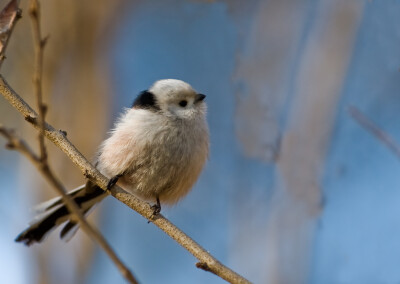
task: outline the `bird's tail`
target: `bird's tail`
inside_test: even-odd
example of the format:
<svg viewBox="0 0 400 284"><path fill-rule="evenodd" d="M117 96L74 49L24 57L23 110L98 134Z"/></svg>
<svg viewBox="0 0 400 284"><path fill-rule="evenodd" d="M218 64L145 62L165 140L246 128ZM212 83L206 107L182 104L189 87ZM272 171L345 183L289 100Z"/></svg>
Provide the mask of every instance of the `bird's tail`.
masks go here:
<svg viewBox="0 0 400 284"><path fill-rule="evenodd" d="M58 226L67 221L69 222L61 229L60 238L67 241L75 234L78 228L78 224L76 220L72 220L69 211L63 202L61 197L58 197L45 202L36 207L39 214L32 222L29 227L19 234L15 240L17 242L22 242L29 246L35 242L39 243L44 239L46 235ZM82 210L85 215L88 214L95 204L101 201L107 194L100 188L89 182L68 193Z"/></svg>

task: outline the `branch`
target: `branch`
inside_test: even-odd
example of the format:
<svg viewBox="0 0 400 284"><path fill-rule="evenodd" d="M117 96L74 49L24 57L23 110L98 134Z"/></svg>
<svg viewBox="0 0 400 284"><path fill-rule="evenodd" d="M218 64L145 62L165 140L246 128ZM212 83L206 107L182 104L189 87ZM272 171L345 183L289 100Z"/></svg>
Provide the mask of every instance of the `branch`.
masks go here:
<svg viewBox="0 0 400 284"><path fill-rule="evenodd" d="M348 109L350 116L356 121L365 129L371 133L373 135L380 141L396 155L396 157L400 159L400 145L387 133L380 129L368 118L359 110L355 107L351 105Z"/></svg>
<svg viewBox="0 0 400 284"><path fill-rule="evenodd" d="M40 12L38 0L31 0L29 11L32 19L32 24L34 37L35 55L34 74L33 79L39 115L36 119L39 127L39 133L40 157L35 154L29 147L26 142L17 137L12 130L6 129L0 125L0 134L9 140L7 147L10 149L16 150L27 156L57 192L61 195L64 202L68 209L78 221L85 233L99 244L114 263L128 282L134 284L138 283L131 272L122 262L101 234L88 223L85 218L79 207L67 193L60 181L56 178L48 163L47 152L44 141L45 121L45 116L47 108L42 99L42 84L43 62L43 49L46 41L41 38L40 19ZM6 45L12 30L15 20L20 13L17 0L11 0L9 4L3 10L0 14L0 28L2 28L0 35L0 54L4 54ZM1 56L0 60L4 60L4 56Z"/></svg>
<svg viewBox="0 0 400 284"><path fill-rule="evenodd" d="M222 264L214 257L187 235L179 229L167 219L163 215L159 214L152 219L153 212L149 204L128 193L116 184L110 191L111 195L152 222L199 260L201 267L208 267L208 270L231 283L251 283L238 274ZM108 179L97 170L77 149L67 138L64 132L57 130L53 127L45 122L44 125L44 135L65 153L87 178L107 192ZM31 107L12 89L0 74L0 92L10 104L22 114L26 120L32 124L35 128L39 129L37 115Z"/></svg>
<svg viewBox="0 0 400 284"><path fill-rule="evenodd" d="M128 268L124 265L104 238L101 233L92 227L86 220L83 214L78 206L67 193L61 182L57 179L51 169L46 162L45 162L32 151L25 141L17 137L13 131L5 128L0 125L0 134L4 136L8 140L8 144L5 146L9 149L18 151L27 157L36 167L52 186L62 197L69 211L73 213L79 222L80 226L88 236L99 244L115 264L122 274L130 283L134 284L138 283Z"/></svg>

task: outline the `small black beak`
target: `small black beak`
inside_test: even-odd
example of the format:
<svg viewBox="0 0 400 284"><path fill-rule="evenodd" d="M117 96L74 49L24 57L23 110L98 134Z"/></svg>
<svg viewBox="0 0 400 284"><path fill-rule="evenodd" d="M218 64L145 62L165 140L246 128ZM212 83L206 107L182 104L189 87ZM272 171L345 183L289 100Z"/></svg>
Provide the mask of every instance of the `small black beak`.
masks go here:
<svg viewBox="0 0 400 284"><path fill-rule="evenodd" d="M206 95L202 94L197 94L195 100L195 102L199 102L204 100L206 97Z"/></svg>

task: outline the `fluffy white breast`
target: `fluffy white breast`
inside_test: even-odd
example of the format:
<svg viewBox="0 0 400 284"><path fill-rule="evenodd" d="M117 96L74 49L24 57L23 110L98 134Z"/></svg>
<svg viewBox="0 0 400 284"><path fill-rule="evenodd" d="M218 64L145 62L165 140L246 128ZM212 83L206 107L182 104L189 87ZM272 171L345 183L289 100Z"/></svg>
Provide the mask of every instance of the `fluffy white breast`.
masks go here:
<svg viewBox="0 0 400 284"><path fill-rule="evenodd" d="M143 109L128 109L117 123L110 137L101 145L97 168L109 177L124 174L118 183L128 191L146 200L154 201L157 195L164 204L173 204L189 192L199 176L208 156L208 131L204 115L188 120L183 120L165 117L159 113Z"/></svg>

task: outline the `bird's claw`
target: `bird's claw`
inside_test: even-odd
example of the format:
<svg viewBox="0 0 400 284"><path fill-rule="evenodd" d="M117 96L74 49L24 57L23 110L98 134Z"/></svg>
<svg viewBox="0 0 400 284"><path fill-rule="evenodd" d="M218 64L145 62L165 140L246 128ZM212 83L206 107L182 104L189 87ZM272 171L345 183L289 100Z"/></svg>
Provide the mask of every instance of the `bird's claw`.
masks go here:
<svg viewBox="0 0 400 284"><path fill-rule="evenodd" d="M151 206L151 208L153 211L152 217L153 216L157 215L161 212L161 208L160 204L155 204Z"/></svg>
<svg viewBox="0 0 400 284"><path fill-rule="evenodd" d="M150 207L153 211L152 215L151 216L149 221L147 222L150 223L161 211L161 206L159 198L157 196L157 203L153 205Z"/></svg>

